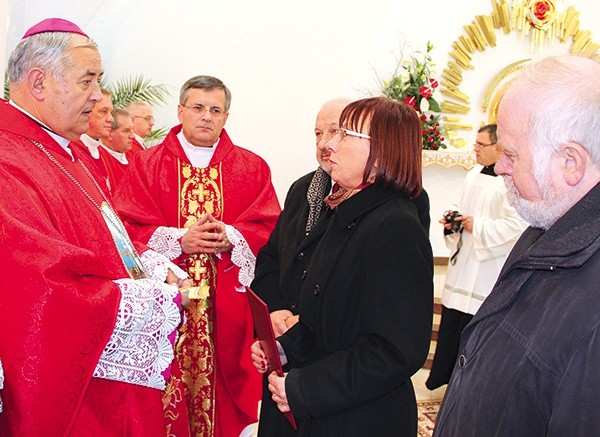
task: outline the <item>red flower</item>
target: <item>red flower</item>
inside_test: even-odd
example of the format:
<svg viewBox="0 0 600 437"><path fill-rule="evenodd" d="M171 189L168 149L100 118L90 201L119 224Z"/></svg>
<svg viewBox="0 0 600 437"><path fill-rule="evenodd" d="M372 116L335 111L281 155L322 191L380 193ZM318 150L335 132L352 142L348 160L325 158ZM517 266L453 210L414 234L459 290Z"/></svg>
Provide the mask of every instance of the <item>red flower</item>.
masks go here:
<svg viewBox="0 0 600 437"><path fill-rule="evenodd" d="M422 96L422 97L427 99L427 98L431 97L433 91L431 87L427 86L423 86L419 88L419 92Z"/></svg>
<svg viewBox="0 0 600 437"><path fill-rule="evenodd" d="M409 96L404 99L404 102L413 108L415 108L416 102L416 98L413 96Z"/></svg>
<svg viewBox="0 0 600 437"><path fill-rule="evenodd" d="M543 1L539 1L534 4L534 14L538 20L543 21L545 18L546 13L551 9L547 2Z"/></svg>
<svg viewBox="0 0 600 437"><path fill-rule="evenodd" d="M430 87L434 89L438 87L438 81L432 78L429 79L430 83Z"/></svg>

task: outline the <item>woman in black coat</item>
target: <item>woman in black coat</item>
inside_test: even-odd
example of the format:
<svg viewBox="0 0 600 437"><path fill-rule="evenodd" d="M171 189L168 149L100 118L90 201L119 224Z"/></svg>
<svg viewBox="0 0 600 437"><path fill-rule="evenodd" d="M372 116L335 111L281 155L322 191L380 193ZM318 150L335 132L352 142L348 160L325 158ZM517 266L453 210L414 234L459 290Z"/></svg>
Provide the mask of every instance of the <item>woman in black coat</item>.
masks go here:
<svg viewBox="0 0 600 437"><path fill-rule="evenodd" d="M282 378L271 372L266 380L259 426L259 436L303 435L308 436L415 436L417 431L416 401L410 377L422 366L428 353L433 310L433 267L431 246L412 199L422 192L420 121L414 110L404 104L383 98L371 98L357 101L347 106L340 118L340 133L329 142L332 180L336 181L333 192L326 200L330 208L299 249L298 256L310 256L310 263L304 272L299 311L300 321L279 338L286 372ZM252 357L258 372L267 372L264 355L258 342L252 347ZM281 412L292 411L298 424L298 431L294 432Z"/></svg>

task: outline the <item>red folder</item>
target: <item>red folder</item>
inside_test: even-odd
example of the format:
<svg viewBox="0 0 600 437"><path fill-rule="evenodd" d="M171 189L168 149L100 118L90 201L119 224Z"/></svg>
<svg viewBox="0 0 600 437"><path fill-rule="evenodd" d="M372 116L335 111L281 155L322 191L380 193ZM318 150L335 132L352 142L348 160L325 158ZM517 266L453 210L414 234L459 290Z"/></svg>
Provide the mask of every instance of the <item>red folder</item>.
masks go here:
<svg viewBox="0 0 600 437"><path fill-rule="evenodd" d="M246 292L254 322L257 338L265 354L269 369L276 372L280 376L284 375L279 355L278 350L267 304L248 287L246 287ZM297 431L297 425L292 411L283 413L292 427Z"/></svg>

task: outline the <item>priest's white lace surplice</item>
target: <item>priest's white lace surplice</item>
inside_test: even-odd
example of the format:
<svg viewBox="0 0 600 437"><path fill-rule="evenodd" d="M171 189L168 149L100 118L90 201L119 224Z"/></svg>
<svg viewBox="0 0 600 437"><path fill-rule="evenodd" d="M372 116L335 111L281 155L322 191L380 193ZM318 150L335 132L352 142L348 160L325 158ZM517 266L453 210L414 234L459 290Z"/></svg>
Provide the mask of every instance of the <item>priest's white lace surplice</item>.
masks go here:
<svg viewBox="0 0 600 437"><path fill-rule="evenodd" d="M159 389L165 389L165 378L162 374L171 363L174 357L173 345L168 337L179 325L181 318L178 306L173 299L179 294L178 287L150 279L121 279L114 281L119 287L122 295L115 328L95 370L94 377L124 382Z"/></svg>

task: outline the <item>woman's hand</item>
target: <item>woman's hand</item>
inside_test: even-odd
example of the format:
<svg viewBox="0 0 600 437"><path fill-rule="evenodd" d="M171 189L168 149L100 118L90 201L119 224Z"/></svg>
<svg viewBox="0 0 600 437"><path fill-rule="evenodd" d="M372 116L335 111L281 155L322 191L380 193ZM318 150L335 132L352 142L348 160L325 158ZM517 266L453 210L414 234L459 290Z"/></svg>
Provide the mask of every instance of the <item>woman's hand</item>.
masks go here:
<svg viewBox="0 0 600 437"><path fill-rule="evenodd" d="M285 373L283 377L278 376L276 372L272 372L268 377L268 389L272 394L271 398L277 405L278 409L282 412L287 412L291 411L290 406L289 406L285 389L285 379L288 373Z"/></svg>
<svg viewBox="0 0 600 437"><path fill-rule="evenodd" d="M251 347L251 356L253 364L256 369L260 374L264 374L268 370L266 358L262 348L259 341L255 341Z"/></svg>

